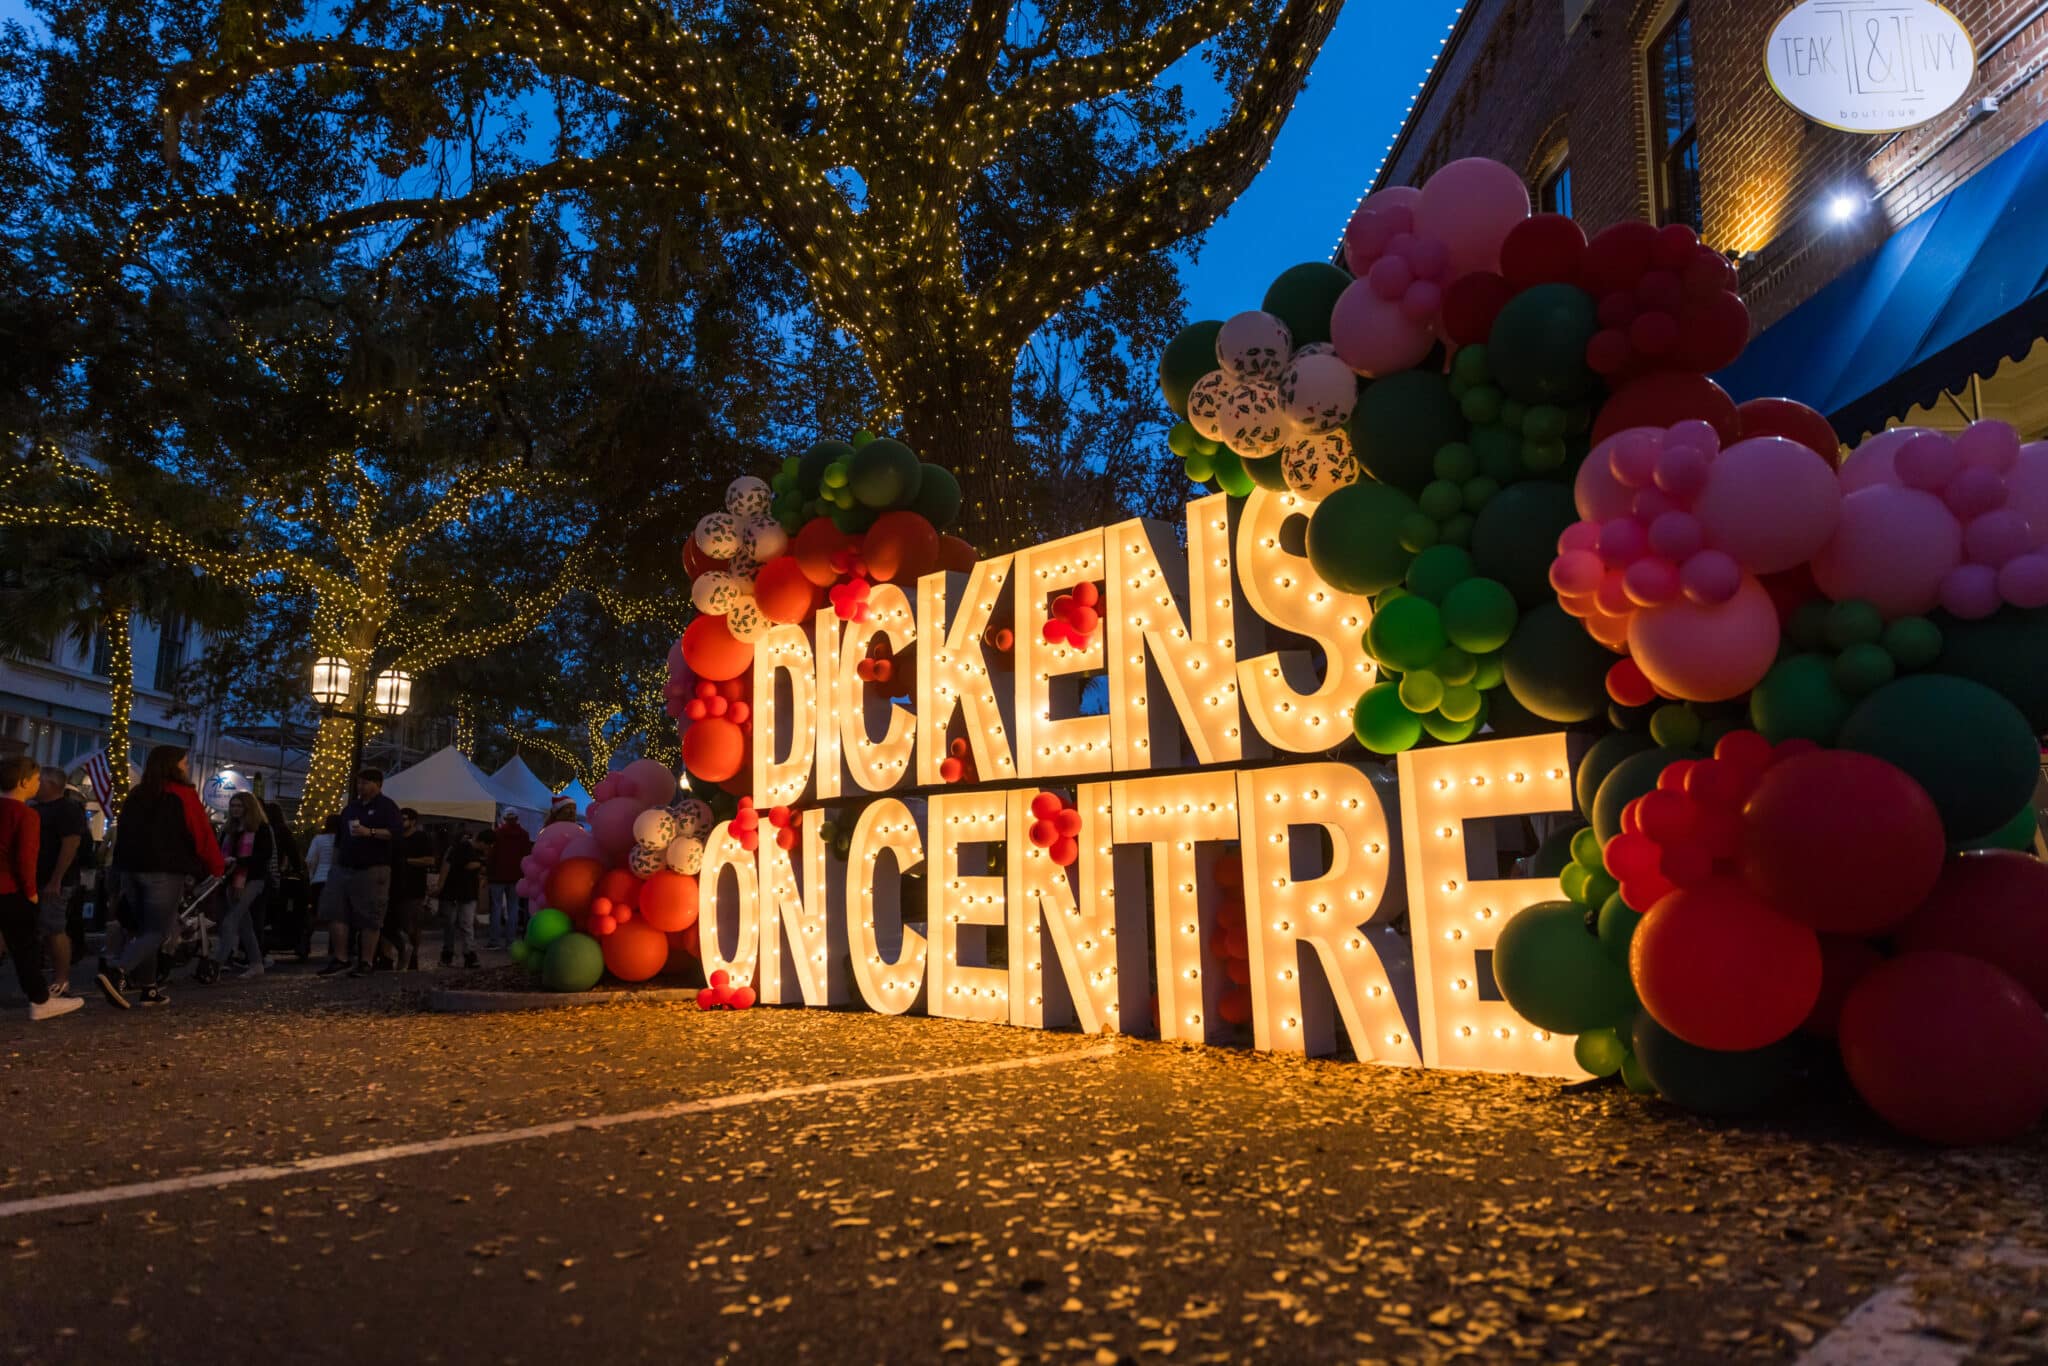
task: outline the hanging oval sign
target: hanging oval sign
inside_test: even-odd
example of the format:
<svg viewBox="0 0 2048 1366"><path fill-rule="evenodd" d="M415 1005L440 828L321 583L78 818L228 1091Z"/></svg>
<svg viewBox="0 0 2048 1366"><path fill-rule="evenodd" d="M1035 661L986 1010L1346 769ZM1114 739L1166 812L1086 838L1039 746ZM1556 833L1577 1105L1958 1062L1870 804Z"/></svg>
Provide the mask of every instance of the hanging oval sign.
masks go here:
<svg viewBox="0 0 2048 1366"><path fill-rule="evenodd" d="M1949 110L1966 94L1975 74L1976 54L1967 28L1947 9L1931 0L1803 0L1779 19L1770 36L1765 61L1769 79L1780 97L1809 119L1829 127L1856 133L1890 133L1918 126Z"/></svg>

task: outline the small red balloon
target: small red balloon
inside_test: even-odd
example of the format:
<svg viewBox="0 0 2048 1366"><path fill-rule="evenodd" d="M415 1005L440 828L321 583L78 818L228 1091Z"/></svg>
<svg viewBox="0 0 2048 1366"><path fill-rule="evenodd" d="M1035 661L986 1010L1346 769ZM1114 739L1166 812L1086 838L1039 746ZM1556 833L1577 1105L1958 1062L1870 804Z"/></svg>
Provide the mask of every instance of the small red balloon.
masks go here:
<svg viewBox="0 0 2048 1366"><path fill-rule="evenodd" d="M1562 214L1538 213L1522 221L1506 237L1500 250L1501 274L1514 288L1525 289L1539 284L1575 282L1581 271L1588 244L1583 230L1574 220Z"/></svg>
<svg viewBox="0 0 2048 1366"><path fill-rule="evenodd" d="M2048 864L2020 851L1998 850L1966 853L1948 860L1931 894L1897 932L1901 948L1953 951L1994 963L2019 981L2043 1008L2048 1010Z"/></svg>
<svg viewBox="0 0 2048 1366"><path fill-rule="evenodd" d="M1818 939L1812 929L1781 915L1735 880L1723 878L1679 890L1657 902L1638 927L1630 943L1630 973L1645 1008L1666 1030L1699 1047L1724 1051L1746 1051L1764 1047L1792 1033L1810 1014L1821 989L1822 965Z"/></svg>
<svg viewBox="0 0 2048 1366"><path fill-rule="evenodd" d="M1743 809L1739 862L1745 881L1778 911L1820 931L1865 935L1883 933L1900 923L1929 895L1941 875L1946 852L1941 818L1927 792L1902 771L1882 759L1852 751L1833 750L1801 755L1773 765L1764 773Z"/></svg>
<svg viewBox="0 0 2048 1366"><path fill-rule="evenodd" d="M628 868L620 867L607 870L599 882L598 895L610 901L616 906L623 906L629 909L637 908L642 888L642 880Z"/></svg>
<svg viewBox="0 0 2048 1366"><path fill-rule="evenodd" d="M683 565L686 575L693 580L709 572L724 569L729 561L712 557L701 549L692 538L684 543L682 558Z"/></svg>

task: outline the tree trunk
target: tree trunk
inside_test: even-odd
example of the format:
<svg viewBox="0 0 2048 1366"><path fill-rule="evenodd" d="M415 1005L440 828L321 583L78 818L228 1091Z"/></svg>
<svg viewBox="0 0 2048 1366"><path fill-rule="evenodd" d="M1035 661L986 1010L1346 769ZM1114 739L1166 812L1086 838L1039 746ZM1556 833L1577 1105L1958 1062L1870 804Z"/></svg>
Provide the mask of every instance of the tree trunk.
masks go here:
<svg viewBox="0 0 2048 1366"><path fill-rule="evenodd" d="M317 834L328 817L339 813L348 799L356 722L351 717L330 712L322 716L308 763L308 771L299 806L298 829ZM350 695L341 711L363 713L372 685L372 645L352 642L342 654L350 666ZM359 637L369 633L357 631Z"/></svg>
<svg viewBox="0 0 2048 1366"><path fill-rule="evenodd" d="M106 752L107 765L113 788L116 810L104 813L111 820L117 813L119 803L132 782L130 762L134 679L132 644L132 607L127 601L110 600L103 602L102 625L108 640L109 724Z"/></svg>
<svg viewBox="0 0 2048 1366"><path fill-rule="evenodd" d="M963 491L962 513L953 531L986 555L1011 551L1034 540L1034 500L1045 493L1022 463L1014 434L1012 394L1014 366L999 365L985 355L963 349L950 355L925 353L905 365L905 389L917 396L905 404L905 438L923 460L943 465L955 474Z"/></svg>

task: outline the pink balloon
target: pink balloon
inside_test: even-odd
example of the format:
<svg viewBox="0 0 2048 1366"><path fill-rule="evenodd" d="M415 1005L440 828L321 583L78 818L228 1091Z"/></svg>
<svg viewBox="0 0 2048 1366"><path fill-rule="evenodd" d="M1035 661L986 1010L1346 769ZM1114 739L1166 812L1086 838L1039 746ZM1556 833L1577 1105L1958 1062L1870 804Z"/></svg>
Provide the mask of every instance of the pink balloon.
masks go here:
<svg viewBox="0 0 2048 1366"><path fill-rule="evenodd" d="M1520 174L1502 163L1483 158L1467 158L1449 163L1428 179L1415 212L1417 235L1440 240L1449 251L1448 280L1479 271L1499 271L1501 246L1510 232L1531 213L1528 187Z"/></svg>
<svg viewBox="0 0 2048 1366"><path fill-rule="evenodd" d="M2048 442L2038 442L2023 446L2012 468L2006 475L2007 493L2006 506L2018 511L2027 518L2035 533L2037 546L2048 545Z"/></svg>
<svg viewBox="0 0 2048 1366"><path fill-rule="evenodd" d="M1345 231L1345 260L1354 275L1362 274L1386 249L1387 243L1398 233L1412 230L1414 211L1421 201L1421 189L1398 185L1367 196L1357 207Z"/></svg>
<svg viewBox="0 0 2048 1366"><path fill-rule="evenodd" d="M1598 552L1605 564L1623 568L1647 553L1647 534L1643 525L1632 517L1615 517L1601 526Z"/></svg>
<svg viewBox="0 0 2048 1366"><path fill-rule="evenodd" d="M1590 594L1598 591L1605 569L1597 554L1589 550L1570 550L1563 553L1554 561L1549 575L1551 584L1560 594L1568 596Z"/></svg>
<svg viewBox="0 0 2048 1366"><path fill-rule="evenodd" d="M1581 465L1575 478L1574 497L1579 516L1589 522L1602 523L1617 517L1633 515L1633 490L1614 474L1617 455L1625 448L1647 450L1647 460L1653 465L1661 434L1657 428L1639 427L1620 432L1599 444ZM1624 462L1644 458L1623 455Z"/></svg>
<svg viewBox="0 0 2048 1366"><path fill-rule="evenodd" d="M1972 562L1996 568L2033 548L2034 538L2027 520L2022 514L2009 508L2000 508L1971 520L1964 530L1964 551Z"/></svg>
<svg viewBox="0 0 2048 1366"><path fill-rule="evenodd" d="M1655 553L1677 563L1681 563L1703 548L1705 531L1698 517L1690 513L1677 511L1667 511L1655 518L1649 526L1649 545Z"/></svg>
<svg viewBox="0 0 2048 1366"><path fill-rule="evenodd" d="M2001 475L2009 470L2017 460L2021 447L2017 430L2007 423L1995 420L1982 420L1972 424L1954 439L1957 451L1964 464L1974 468L1985 468Z"/></svg>
<svg viewBox="0 0 2048 1366"><path fill-rule="evenodd" d="M1835 472L1825 459L1805 446L1777 435L1742 440L1718 454L1693 508L1712 545L1728 554L1753 574L1768 574L1788 570L1809 560L1831 538L1840 516L1841 497Z"/></svg>
<svg viewBox="0 0 2048 1366"><path fill-rule="evenodd" d="M1380 298L1366 280L1356 280L1341 294L1331 317L1332 339L1339 357L1357 373L1375 377L1414 368L1426 358L1435 341L1434 331L1410 320L1399 305Z"/></svg>
<svg viewBox="0 0 2048 1366"><path fill-rule="evenodd" d="M1668 442L1656 461L1655 487L1682 503L1689 503L1704 489L1710 477L1714 455L1694 444L1672 444Z"/></svg>
<svg viewBox="0 0 2048 1366"><path fill-rule="evenodd" d="M1962 531L1954 516L1936 495L1884 483L1862 487L1843 498L1836 534L1811 562L1816 583L1832 600L1866 599L1887 619L1924 614L1938 605L1942 583L1962 559Z"/></svg>
<svg viewBox="0 0 2048 1366"><path fill-rule="evenodd" d="M607 857L614 860L623 858L634 845L633 824L647 806L628 797L616 797L593 804L588 813L591 833Z"/></svg>
<svg viewBox="0 0 2048 1366"><path fill-rule="evenodd" d="M2048 606L2048 552L2034 551L2008 561L1998 572L1998 587L2003 600L2016 607L2030 609Z"/></svg>
<svg viewBox="0 0 2048 1366"><path fill-rule="evenodd" d="M1744 577L1742 568L1734 558L1719 550L1705 550L1689 558L1681 568L1680 581L1688 598L1696 603L1711 606L1728 602L1739 590Z"/></svg>
<svg viewBox="0 0 2048 1366"><path fill-rule="evenodd" d="M1633 561L1624 572L1624 583L1630 601L1640 607L1655 606L1669 601L1679 595L1680 585L1678 570L1670 560L1653 554Z"/></svg>
<svg viewBox="0 0 2048 1366"><path fill-rule="evenodd" d="M1590 520L1571 523L1559 536L1558 548L1560 554L1576 551L1597 551L1599 539L1599 526Z"/></svg>
<svg viewBox="0 0 2048 1366"><path fill-rule="evenodd" d="M2000 606L1999 579L1996 571L1984 564L1972 563L1959 566L1945 578L1941 591L1941 605L1946 611L1963 620L1979 620L1991 616Z"/></svg>
<svg viewBox="0 0 2048 1366"><path fill-rule="evenodd" d="M1896 481L1908 487L1940 493L1962 469L1963 461L1953 442L1946 435L1927 433L1913 438L1898 448L1892 460Z"/></svg>
<svg viewBox="0 0 2048 1366"><path fill-rule="evenodd" d="M1660 694L1683 700L1707 702L1733 699L1756 687L1775 662L1779 644L1779 621L1769 594L1753 576L1744 575L1734 596L1724 603L1708 606L1682 599L1636 612L1629 625L1628 643L1631 656Z"/></svg>
<svg viewBox="0 0 2048 1366"><path fill-rule="evenodd" d="M603 861L606 857L604 847L592 833L579 827L571 827L576 829L576 834L560 847L557 862L578 858L591 858ZM630 823L627 830L630 837ZM596 809L593 804L592 811Z"/></svg>
<svg viewBox="0 0 2048 1366"><path fill-rule="evenodd" d="M533 837L534 855L541 855L557 849L583 831L574 821L562 821L544 826L538 834Z"/></svg>
<svg viewBox="0 0 2048 1366"><path fill-rule="evenodd" d="M1413 281L1413 274L1404 258L1390 254L1379 257L1364 277L1375 294L1388 303L1399 303Z"/></svg>
<svg viewBox="0 0 2048 1366"><path fill-rule="evenodd" d="M1941 491L1945 502L1958 517L1965 521L2002 507L2007 497L2006 481L2002 474L1984 465L1965 465Z"/></svg>
<svg viewBox="0 0 2048 1366"><path fill-rule="evenodd" d="M634 759L621 773L620 781L627 794L644 806L664 806L675 800L678 788L677 780L673 772L665 765L651 758Z"/></svg>
<svg viewBox="0 0 2048 1366"><path fill-rule="evenodd" d="M1889 430L1869 439L1846 457L1838 471L1838 478L1844 495L1875 484L1894 484L1899 481L1894 464L1896 454L1903 445L1917 436L1929 434L1929 430L1915 427L1901 427Z"/></svg>

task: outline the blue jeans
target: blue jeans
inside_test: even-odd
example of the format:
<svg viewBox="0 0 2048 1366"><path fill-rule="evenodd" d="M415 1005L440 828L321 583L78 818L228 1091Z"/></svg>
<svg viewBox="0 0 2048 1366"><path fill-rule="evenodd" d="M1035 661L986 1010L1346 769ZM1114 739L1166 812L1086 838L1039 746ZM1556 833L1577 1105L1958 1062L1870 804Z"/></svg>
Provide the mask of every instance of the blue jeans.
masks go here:
<svg viewBox="0 0 2048 1366"><path fill-rule="evenodd" d="M142 928L128 943L118 965L134 985L146 987L156 983L159 951L175 948L179 938L177 914L188 880L185 874L157 872L130 872L123 875L123 890Z"/></svg>
<svg viewBox="0 0 2048 1366"><path fill-rule="evenodd" d="M214 960L224 964L234 949L241 947L252 970L261 970L264 964L264 954L253 910L266 891L266 883L260 879L247 881L240 890L233 893L229 909L220 923L213 951Z"/></svg>
<svg viewBox="0 0 2048 1366"><path fill-rule="evenodd" d="M520 904L522 899L516 894L516 883L491 883L489 887L490 915L488 938L493 944L508 945L519 937Z"/></svg>

